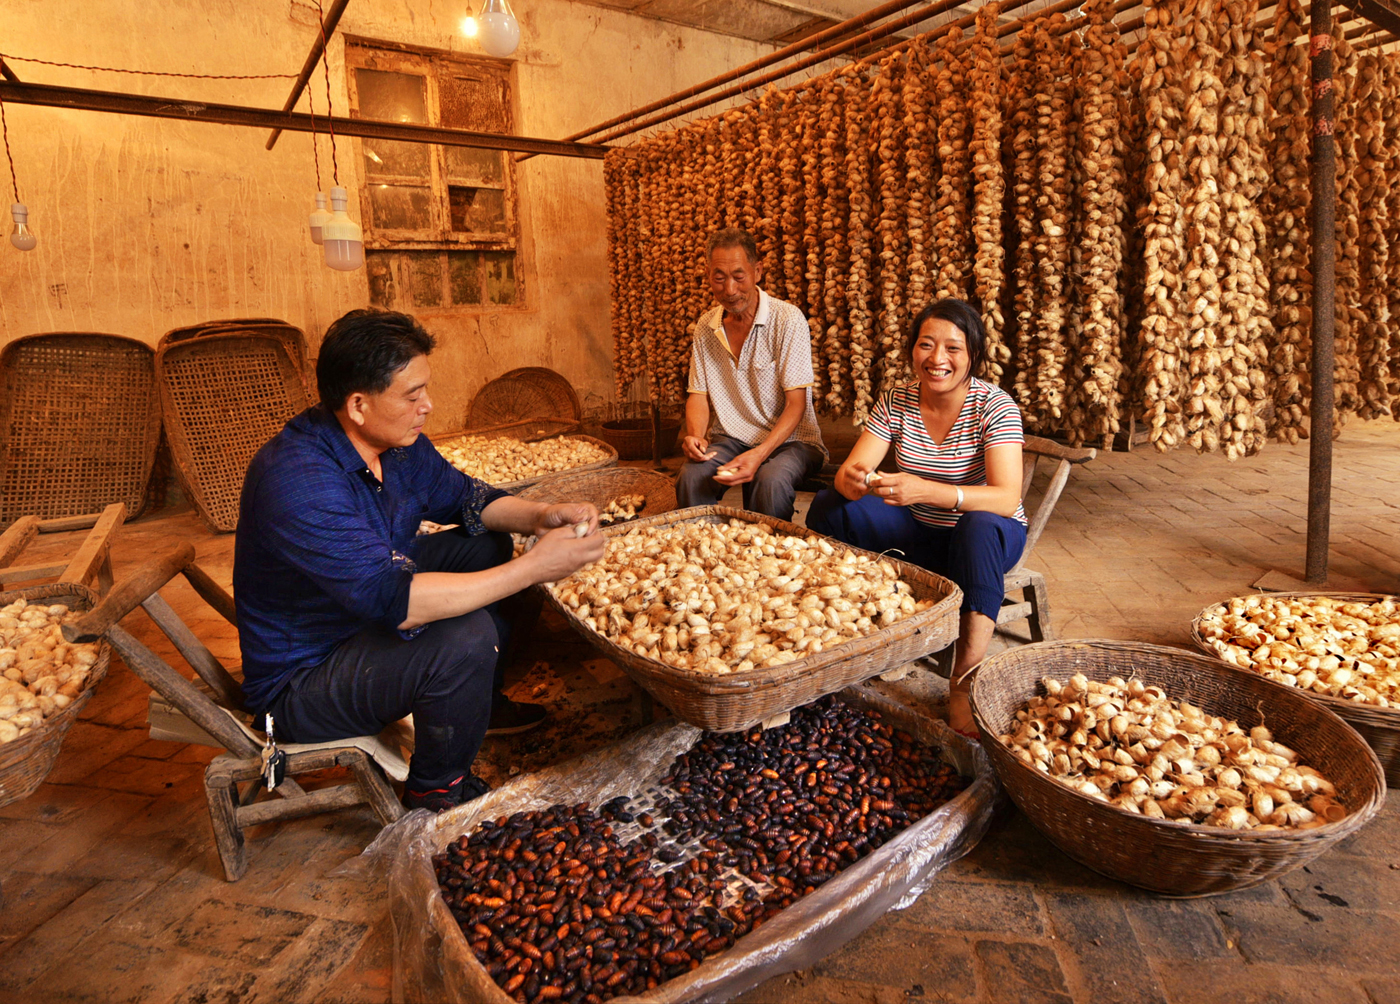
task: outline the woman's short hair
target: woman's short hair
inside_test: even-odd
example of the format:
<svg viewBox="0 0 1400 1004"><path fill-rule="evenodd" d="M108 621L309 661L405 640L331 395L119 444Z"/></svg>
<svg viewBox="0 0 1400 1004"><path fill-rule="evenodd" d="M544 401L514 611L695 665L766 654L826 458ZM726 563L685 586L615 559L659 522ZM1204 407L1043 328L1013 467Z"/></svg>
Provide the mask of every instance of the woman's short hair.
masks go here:
<svg viewBox="0 0 1400 1004"><path fill-rule="evenodd" d="M986 359L986 331L978 310L970 303L961 299L945 298L934 302L925 307L913 318L908 335L906 350L911 357L923 326L930 320L943 320L952 324L964 333L970 361L969 377L980 375Z"/></svg>
<svg viewBox="0 0 1400 1004"><path fill-rule="evenodd" d="M371 309L357 309L347 313L330 325L323 339L316 365L317 384L322 404L331 412L338 411L352 393L381 393L389 387L395 375L417 356L429 354L435 346L435 339L411 316L401 313Z"/></svg>
<svg viewBox="0 0 1400 1004"><path fill-rule="evenodd" d="M707 262L716 250L723 248L739 248L743 250L751 264L758 264L760 260L755 239L751 234L744 230L737 228L728 228L713 233L707 238L706 253Z"/></svg>

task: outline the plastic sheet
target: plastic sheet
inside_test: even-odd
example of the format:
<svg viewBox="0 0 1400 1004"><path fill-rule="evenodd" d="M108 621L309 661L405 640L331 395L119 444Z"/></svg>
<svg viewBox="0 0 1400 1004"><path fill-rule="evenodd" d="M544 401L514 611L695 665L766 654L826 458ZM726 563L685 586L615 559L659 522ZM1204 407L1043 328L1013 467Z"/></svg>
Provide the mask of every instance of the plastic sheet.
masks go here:
<svg viewBox="0 0 1400 1004"><path fill-rule="evenodd" d="M839 949L887 911L910 906L944 868L971 850L986 831L1000 790L985 752L937 720L919 714L866 687L842 691L839 699L880 713L886 722L944 750L943 757L971 782L966 790L700 966L640 996L618 996L611 1000L672 1004L728 1000L779 974L806 968ZM440 894L431 857L485 819L567 803L589 802L595 808L620 794L646 801L676 756L693 746L701 731L688 724L667 720L651 725L622 742L516 780L467 805L435 817L420 809L386 828L364 854L387 873L394 937L393 999L397 1002L450 1002L509 1004L513 1000L498 987L475 957Z"/></svg>

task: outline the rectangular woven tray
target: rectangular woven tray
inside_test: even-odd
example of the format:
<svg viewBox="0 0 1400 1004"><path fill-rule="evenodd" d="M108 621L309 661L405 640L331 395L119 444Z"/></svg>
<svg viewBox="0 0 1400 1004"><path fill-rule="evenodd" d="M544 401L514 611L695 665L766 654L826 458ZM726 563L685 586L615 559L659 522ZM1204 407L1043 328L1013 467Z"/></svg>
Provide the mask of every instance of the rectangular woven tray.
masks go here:
<svg viewBox="0 0 1400 1004"><path fill-rule="evenodd" d="M434 444L440 444L465 436L485 436L489 438L512 438L527 442L537 442L567 433L570 439L585 440L609 454L604 460L512 482L500 483L492 486L509 491L521 489L561 476L613 467L618 463L618 453L611 445L593 437L564 430L539 432L551 425L559 426L572 424L577 429L577 423L567 423L533 419L526 422L484 429L471 430L429 437Z"/></svg>
<svg viewBox="0 0 1400 1004"><path fill-rule="evenodd" d="M156 371L166 429L179 480L206 524L216 531L233 531L237 526L243 477L254 454L310 403L301 373L282 338L269 334L212 334L165 345L156 354Z"/></svg>
<svg viewBox="0 0 1400 1004"><path fill-rule="evenodd" d="M854 639L784 665L723 674L680 669L622 648L588 626L547 587L541 587L548 603L565 617L572 627L680 718L706 730L725 732L743 729L948 646L957 638L961 590L952 582L926 569L889 557L917 599L935 598L936 605L858 639ZM778 532L805 538L821 536L813 530L761 514L719 506L690 507L604 529L605 536L622 535L641 528L691 522L724 523L731 519L763 524ZM868 553L833 540L833 546L859 553Z"/></svg>
<svg viewBox="0 0 1400 1004"><path fill-rule="evenodd" d="M0 359L0 528L30 513L46 519L93 513L120 501L134 518L143 507L160 433L160 413L152 351L145 343L123 336L95 333L57 333L26 336L7 344Z"/></svg>

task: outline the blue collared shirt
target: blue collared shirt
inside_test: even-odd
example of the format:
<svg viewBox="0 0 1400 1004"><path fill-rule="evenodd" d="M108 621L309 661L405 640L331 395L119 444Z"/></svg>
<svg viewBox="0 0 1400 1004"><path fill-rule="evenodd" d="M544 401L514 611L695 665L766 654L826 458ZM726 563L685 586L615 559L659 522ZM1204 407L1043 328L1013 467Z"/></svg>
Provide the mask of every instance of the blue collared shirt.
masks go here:
<svg viewBox="0 0 1400 1004"><path fill-rule="evenodd" d="M298 669L321 663L337 646L372 622L395 628L407 617L416 532L420 522L461 523L470 534L486 532L479 515L488 504L508 493L467 476L451 466L422 434L411 446L391 449L381 455L383 483L373 477L333 414L316 405L290 420L254 457L245 476L235 547L233 582L244 677L243 690L249 710L262 711Z"/></svg>

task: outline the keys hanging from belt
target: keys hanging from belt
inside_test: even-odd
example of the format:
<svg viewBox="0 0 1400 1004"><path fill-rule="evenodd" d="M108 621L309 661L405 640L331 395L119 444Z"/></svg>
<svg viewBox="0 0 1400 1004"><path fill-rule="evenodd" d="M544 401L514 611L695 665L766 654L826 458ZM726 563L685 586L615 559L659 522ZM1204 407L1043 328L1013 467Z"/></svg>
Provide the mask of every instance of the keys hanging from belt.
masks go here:
<svg viewBox="0 0 1400 1004"><path fill-rule="evenodd" d="M266 788L270 791L274 789L285 780L287 763L286 753L278 748L274 736L274 720L271 714L265 714L266 734L265 743L261 752L262 772Z"/></svg>

